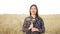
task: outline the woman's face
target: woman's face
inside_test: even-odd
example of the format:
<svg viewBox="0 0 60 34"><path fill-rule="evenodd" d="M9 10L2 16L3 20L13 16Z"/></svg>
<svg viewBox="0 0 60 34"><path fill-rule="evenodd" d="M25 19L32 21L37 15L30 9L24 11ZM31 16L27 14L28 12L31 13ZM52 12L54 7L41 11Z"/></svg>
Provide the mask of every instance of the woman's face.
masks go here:
<svg viewBox="0 0 60 34"><path fill-rule="evenodd" d="M31 15L36 15L36 11L37 11L35 6L32 6L30 10L31 11Z"/></svg>

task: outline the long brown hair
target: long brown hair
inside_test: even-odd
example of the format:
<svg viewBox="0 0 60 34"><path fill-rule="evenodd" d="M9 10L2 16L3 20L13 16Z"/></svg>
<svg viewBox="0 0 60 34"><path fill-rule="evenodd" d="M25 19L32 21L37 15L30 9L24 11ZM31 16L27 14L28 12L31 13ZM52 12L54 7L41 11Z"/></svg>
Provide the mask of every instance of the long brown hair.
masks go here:
<svg viewBox="0 0 60 34"><path fill-rule="evenodd" d="M38 10L37 5L33 4L30 6L30 17L31 15L31 9L34 5L35 6L37 11L36 12L36 17L40 17L38 15Z"/></svg>

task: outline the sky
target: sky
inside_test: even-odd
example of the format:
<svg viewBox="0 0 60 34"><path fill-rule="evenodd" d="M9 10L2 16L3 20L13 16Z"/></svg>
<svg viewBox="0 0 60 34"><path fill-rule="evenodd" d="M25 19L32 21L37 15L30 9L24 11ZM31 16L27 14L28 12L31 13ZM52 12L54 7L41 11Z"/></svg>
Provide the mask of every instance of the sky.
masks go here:
<svg viewBox="0 0 60 34"><path fill-rule="evenodd" d="M29 9L32 4L36 4L38 8L39 14L60 14L60 0L0 0L0 14L29 14Z"/></svg>

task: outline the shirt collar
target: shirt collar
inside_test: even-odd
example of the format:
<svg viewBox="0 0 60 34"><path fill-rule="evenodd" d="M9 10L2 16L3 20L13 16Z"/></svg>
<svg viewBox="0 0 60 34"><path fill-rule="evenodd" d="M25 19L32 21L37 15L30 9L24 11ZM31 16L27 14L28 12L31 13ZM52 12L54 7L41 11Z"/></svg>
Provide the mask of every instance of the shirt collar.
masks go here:
<svg viewBox="0 0 60 34"><path fill-rule="evenodd" d="M33 18L31 15L30 18L35 19L37 17Z"/></svg>

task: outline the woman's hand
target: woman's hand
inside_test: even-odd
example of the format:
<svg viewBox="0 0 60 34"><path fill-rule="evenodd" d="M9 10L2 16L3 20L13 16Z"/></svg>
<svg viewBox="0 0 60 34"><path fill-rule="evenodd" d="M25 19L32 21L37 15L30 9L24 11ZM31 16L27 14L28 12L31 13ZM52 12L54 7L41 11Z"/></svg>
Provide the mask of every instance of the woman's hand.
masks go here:
<svg viewBox="0 0 60 34"><path fill-rule="evenodd" d="M33 28L33 24L32 22L29 28L28 27L29 30Z"/></svg>
<svg viewBox="0 0 60 34"><path fill-rule="evenodd" d="M37 31L39 32L39 29L34 27L33 28L33 23L31 21L31 24L29 28L28 27L29 31L31 29L32 32Z"/></svg>
<svg viewBox="0 0 60 34"><path fill-rule="evenodd" d="M37 28L32 28L31 30L32 32L37 31L39 32L39 29Z"/></svg>

